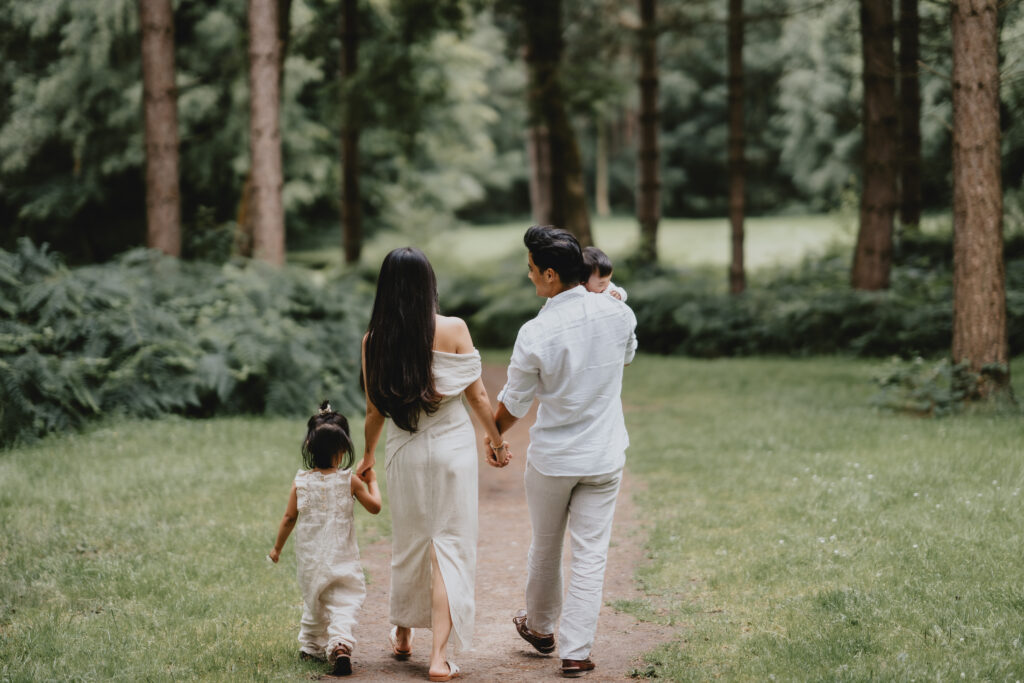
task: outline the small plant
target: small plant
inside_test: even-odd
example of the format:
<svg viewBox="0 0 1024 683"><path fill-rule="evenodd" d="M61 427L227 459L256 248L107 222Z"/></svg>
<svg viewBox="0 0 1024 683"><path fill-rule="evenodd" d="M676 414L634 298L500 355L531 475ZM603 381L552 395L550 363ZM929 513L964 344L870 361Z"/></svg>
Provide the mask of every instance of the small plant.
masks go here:
<svg viewBox="0 0 1024 683"><path fill-rule="evenodd" d="M978 372L973 372L967 362L953 363L948 357L932 364L917 356L913 361L904 362L897 359L876 379L882 391L871 400L874 405L888 410L937 417L948 415L960 411L967 403L981 398L981 389L985 382L997 381L1008 372L1006 368L997 364L986 365Z"/></svg>

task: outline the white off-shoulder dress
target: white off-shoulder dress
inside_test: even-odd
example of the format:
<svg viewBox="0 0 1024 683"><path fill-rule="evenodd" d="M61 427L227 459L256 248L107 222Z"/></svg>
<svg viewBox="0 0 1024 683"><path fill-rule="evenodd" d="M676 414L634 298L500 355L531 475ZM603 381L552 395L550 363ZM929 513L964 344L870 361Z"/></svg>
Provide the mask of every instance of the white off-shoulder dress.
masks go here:
<svg viewBox="0 0 1024 683"><path fill-rule="evenodd" d="M397 626L431 628L431 573L430 544L434 546L448 596L453 625L452 640L457 650L470 649L474 630L476 553L478 528L478 469L476 437L469 413L462 400L463 391L481 375L481 356L475 350L468 355L434 351L432 369L436 390L444 397L434 415L421 414L416 433L406 432L388 419L386 445L386 476L392 523L392 545L390 621Z"/></svg>

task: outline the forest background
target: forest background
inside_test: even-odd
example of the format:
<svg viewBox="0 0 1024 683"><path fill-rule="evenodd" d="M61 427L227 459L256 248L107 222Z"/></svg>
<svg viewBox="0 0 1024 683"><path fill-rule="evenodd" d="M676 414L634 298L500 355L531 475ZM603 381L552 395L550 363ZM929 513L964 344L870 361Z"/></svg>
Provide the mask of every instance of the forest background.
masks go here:
<svg viewBox="0 0 1024 683"><path fill-rule="evenodd" d="M359 56L354 79L341 83L341 2L291 0L282 80L280 129L284 168L283 197L288 247L339 243L341 164L339 136L347 93L359 93L362 207L367 235L390 229L421 236L460 224L530 218L529 166L524 138L528 118L522 32L510 3L361 2ZM4 2L0 11L0 246L11 249L19 235L48 243L75 263L105 261L131 247L145 244L145 164L138 10L135 0ZM862 101L859 7L856 1L748 0L744 57L748 215L830 212L858 193L861 173ZM185 256L198 256L210 231L237 222L249 169L249 62L245 0L174 2L174 43L180 137L181 218ZM726 2L661 3L658 44L662 210L665 217L725 216L728 207ZM588 196L600 212L633 213L638 125L636 31L639 21L632 3L603 0L564 1L563 91L580 146ZM920 2L922 204L926 211L947 212L951 205L951 44L948 2ZM1024 12L1016 1L1001 10L1002 171L1011 231L1019 231L1024 154L1024 98L1021 64ZM596 168L607 161L607 190L594 191Z"/></svg>
<svg viewBox="0 0 1024 683"><path fill-rule="evenodd" d="M644 351L699 356L842 353L951 360L926 372L897 370L882 383L902 390L894 405L933 415L994 385L1010 391L1008 361L1024 342L1024 66L1024 5L1020 2L959 3L891 0L676 2L594 0L551 2L290 0L1 2L0 9L0 305L5 316L0 344L0 427L4 442L37 436L105 414L295 413L310 390L339 397L358 410L357 353L335 351L363 331L377 265L360 256L364 242L388 235L418 246L471 225L554 221L592 242L591 213L610 230L639 232L636 253L616 252L616 280L629 286ZM538 306L510 255L508 234L476 257L479 267L441 273L442 310L466 318L479 344L505 347ZM807 225L806 213L859 222L854 254L847 243L785 271L744 272L743 221L773 220ZM730 216L733 255L728 276L657 259L659 225L663 242L674 219ZM956 116L954 101L975 84L955 75L958 44L961 65L990 52L991 122L982 143L962 142L982 116ZM986 50L953 40L956 17L992 19ZM957 188L982 188L979 210L952 211ZM988 147L985 175L955 153ZM707 232L668 232L691 251ZM895 172L912 155L917 191ZM907 121L919 123L919 140L908 144ZM894 63L916 41L910 65ZM878 83L890 88L878 116ZM892 99L914 91L917 105ZM865 145L883 127L891 137Z"/></svg>

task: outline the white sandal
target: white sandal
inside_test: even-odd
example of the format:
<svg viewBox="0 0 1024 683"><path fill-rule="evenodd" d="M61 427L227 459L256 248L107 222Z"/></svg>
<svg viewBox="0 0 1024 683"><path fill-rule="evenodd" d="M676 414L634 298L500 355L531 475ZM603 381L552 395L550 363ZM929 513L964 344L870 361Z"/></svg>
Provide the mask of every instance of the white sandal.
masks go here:
<svg viewBox="0 0 1024 683"><path fill-rule="evenodd" d="M394 657L399 660L406 660L411 656L412 652L411 647L412 639L416 629L410 629L410 650L399 650L397 643L397 626L393 626L389 634L389 639L393 652Z"/></svg>
<svg viewBox="0 0 1024 683"><path fill-rule="evenodd" d="M446 661L449 668L449 673L445 675L429 675L429 681L439 683L449 681L459 676L460 672L458 665L450 661Z"/></svg>

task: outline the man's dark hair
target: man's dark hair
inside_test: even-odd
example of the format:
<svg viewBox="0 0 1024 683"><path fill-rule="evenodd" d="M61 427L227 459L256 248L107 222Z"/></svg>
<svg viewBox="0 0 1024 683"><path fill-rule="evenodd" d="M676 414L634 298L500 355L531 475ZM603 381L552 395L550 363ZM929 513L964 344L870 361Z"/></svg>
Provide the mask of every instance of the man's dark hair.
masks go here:
<svg viewBox="0 0 1024 683"><path fill-rule="evenodd" d="M542 273L549 268L554 269L563 284L575 284L584 279L585 268L582 251L576 237L567 231L550 225L540 226L535 225L528 229L524 237L524 244L532 256L534 263Z"/></svg>
<svg viewBox="0 0 1024 683"><path fill-rule="evenodd" d="M613 271L613 266L611 260L603 251L593 246L589 246L583 249L583 256L586 273L589 279L589 275L596 271L601 278L610 275Z"/></svg>

